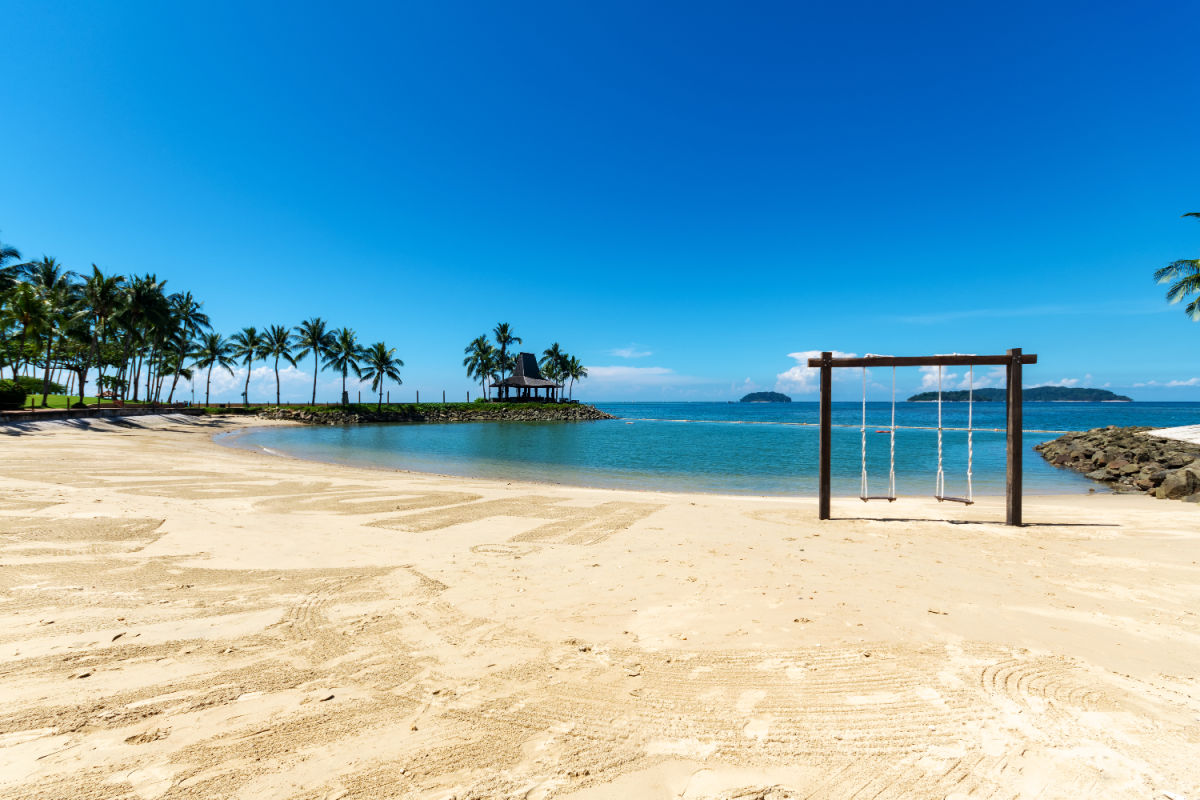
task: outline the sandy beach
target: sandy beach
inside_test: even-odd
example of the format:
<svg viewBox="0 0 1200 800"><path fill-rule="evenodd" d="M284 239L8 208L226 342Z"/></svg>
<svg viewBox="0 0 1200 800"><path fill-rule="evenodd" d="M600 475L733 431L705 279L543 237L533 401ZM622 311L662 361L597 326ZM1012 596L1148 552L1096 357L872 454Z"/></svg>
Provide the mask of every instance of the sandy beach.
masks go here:
<svg viewBox="0 0 1200 800"><path fill-rule="evenodd" d="M341 798L757 798L1200 798L1200 506L1140 496L1026 497L1024 528L1004 527L1002 498L985 498L972 507L909 498L893 504L836 499L833 522L817 522L815 500L624 492L376 471L306 462L225 447L211 439L243 423L166 416L79 426L55 423L0 429L0 795L11 798L211 798L335 800Z"/></svg>

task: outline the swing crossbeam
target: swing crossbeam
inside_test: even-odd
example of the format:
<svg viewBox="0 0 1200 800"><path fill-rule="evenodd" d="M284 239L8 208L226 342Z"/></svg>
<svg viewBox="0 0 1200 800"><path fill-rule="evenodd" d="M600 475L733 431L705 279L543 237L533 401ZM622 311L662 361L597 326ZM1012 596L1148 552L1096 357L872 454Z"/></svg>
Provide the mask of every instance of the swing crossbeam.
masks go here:
<svg viewBox="0 0 1200 800"><path fill-rule="evenodd" d="M1022 525L1022 367L1026 364L1037 364L1037 354L1024 354L1020 348L1014 348L1001 355L969 355L955 354L909 357L885 356L835 357L832 351L823 351L820 357L808 359L808 367L819 369L821 386L819 419L820 433L818 519L831 519L831 498L832 369L854 367L972 366L1004 366L1006 370L1006 443L1007 459L1006 482L1006 525ZM973 504L973 499L945 496L938 492L935 496L937 500ZM892 496L867 496L864 490L862 500L880 499L895 500Z"/></svg>

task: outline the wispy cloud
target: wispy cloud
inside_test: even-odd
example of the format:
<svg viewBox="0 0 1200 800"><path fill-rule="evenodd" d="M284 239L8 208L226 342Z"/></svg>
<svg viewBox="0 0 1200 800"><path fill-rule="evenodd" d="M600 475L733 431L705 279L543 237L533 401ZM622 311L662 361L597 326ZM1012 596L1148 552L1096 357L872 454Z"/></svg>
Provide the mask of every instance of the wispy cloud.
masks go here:
<svg viewBox="0 0 1200 800"><path fill-rule="evenodd" d="M609 351L610 355L621 358L632 359L644 358L653 355L652 351L639 348L638 344L633 344L627 347L613 349Z"/></svg>
<svg viewBox="0 0 1200 800"><path fill-rule="evenodd" d="M1072 316L1100 313L1112 316L1135 316L1165 313L1171 310L1165 303L1146 303L1132 304L1117 304L1085 305L1063 305L1057 304L1010 308L989 308L949 310L915 314L892 316L891 320L896 322L921 325L940 324L971 319Z"/></svg>
<svg viewBox="0 0 1200 800"><path fill-rule="evenodd" d="M1134 387L1164 387L1168 388L1191 387L1200 386L1200 377L1192 377L1192 378L1162 382L1153 380L1144 382L1138 382L1133 384Z"/></svg>
<svg viewBox="0 0 1200 800"><path fill-rule="evenodd" d="M663 367L637 367L622 365L611 365L607 366L587 366L589 387L601 386L605 388L609 386L624 387L667 386L706 383L706 379L680 374L669 368Z"/></svg>

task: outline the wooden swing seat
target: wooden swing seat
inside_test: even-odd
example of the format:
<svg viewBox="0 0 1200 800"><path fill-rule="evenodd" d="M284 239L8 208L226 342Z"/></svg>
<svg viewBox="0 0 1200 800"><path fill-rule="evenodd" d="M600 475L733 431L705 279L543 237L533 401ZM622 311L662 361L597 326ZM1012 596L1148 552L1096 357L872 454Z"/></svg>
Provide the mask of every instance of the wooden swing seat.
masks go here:
<svg viewBox="0 0 1200 800"><path fill-rule="evenodd" d="M876 500L885 500L889 502L894 502L897 498L893 496L860 496L860 499L864 502Z"/></svg>
<svg viewBox="0 0 1200 800"><path fill-rule="evenodd" d="M940 502L957 502L966 505L970 505L974 504L974 500L972 499L957 497L935 495L935 498Z"/></svg>

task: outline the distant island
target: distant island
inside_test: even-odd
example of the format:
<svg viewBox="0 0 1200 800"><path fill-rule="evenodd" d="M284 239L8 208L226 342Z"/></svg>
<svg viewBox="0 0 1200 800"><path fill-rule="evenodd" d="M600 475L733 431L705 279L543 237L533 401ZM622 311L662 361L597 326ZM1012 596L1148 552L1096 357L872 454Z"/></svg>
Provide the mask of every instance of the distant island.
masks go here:
<svg viewBox="0 0 1200 800"><path fill-rule="evenodd" d="M1131 398L1102 389L1053 386L1043 386L1024 389L1022 400L1032 402L1132 402ZM973 399L978 402L1004 402L1006 398L1004 388L981 388L975 390ZM969 392L964 390L942 392L942 401L953 402L966 402L969 397ZM909 402L922 402L937 401L938 392L923 392L907 398Z"/></svg>
<svg viewBox="0 0 1200 800"><path fill-rule="evenodd" d="M776 392L766 392L756 392L748 394L741 398L740 402L747 403L756 403L771 402L775 403L792 402L789 396Z"/></svg>

